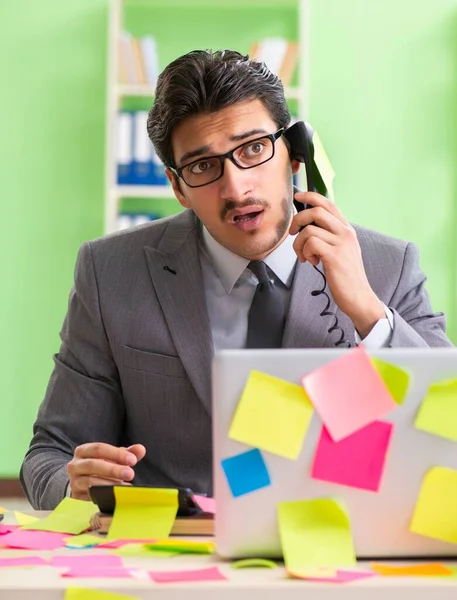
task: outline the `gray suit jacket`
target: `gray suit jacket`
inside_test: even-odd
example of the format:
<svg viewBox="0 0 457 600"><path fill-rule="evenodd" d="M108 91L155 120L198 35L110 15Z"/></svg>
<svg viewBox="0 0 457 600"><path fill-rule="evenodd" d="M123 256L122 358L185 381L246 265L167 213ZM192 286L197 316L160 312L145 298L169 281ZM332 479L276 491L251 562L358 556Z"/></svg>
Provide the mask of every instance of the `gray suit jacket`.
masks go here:
<svg viewBox="0 0 457 600"><path fill-rule="evenodd" d="M198 248L199 224L191 210L179 215L83 244L79 253L68 310L61 334L62 343L49 384L34 427L34 435L21 470L21 481L28 498L35 508L52 509L65 495L68 478L66 467L77 445L91 441L103 441L120 447L141 442L147 449L146 457L135 467L135 483L163 486L187 486L196 491L211 493L211 423L210 368L213 350L209 319L206 308ZM392 309L395 316L391 347L451 345L444 334L444 314L434 314L424 287L425 277L418 264L418 252L413 245L356 226L369 282L380 299ZM322 279L309 263L297 263L284 337L284 347L332 347L337 339L336 332L326 333L333 319L319 315L325 305L323 297L311 297L310 291L322 288ZM339 322L350 339L354 339L354 328L351 321L332 304L330 309L337 312Z"/></svg>

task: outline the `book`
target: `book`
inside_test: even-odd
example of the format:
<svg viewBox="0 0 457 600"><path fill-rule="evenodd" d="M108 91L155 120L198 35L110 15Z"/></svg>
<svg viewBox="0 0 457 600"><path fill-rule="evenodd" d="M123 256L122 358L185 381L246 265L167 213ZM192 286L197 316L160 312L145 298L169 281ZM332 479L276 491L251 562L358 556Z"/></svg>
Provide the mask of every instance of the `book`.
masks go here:
<svg viewBox="0 0 457 600"><path fill-rule="evenodd" d="M214 521L213 514L203 513L197 515L185 517L177 517L172 528L171 535L193 535L214 536ZM91 529L99 533L105 534L109 531L113 515L98 512L91 518Z"/></svg>

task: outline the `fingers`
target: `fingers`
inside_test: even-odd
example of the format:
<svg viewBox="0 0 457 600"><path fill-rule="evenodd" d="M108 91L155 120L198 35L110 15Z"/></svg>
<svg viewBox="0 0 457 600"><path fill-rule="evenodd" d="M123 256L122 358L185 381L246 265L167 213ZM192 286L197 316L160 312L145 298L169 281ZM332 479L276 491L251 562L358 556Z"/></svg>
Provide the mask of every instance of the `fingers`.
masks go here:
<svg viewBox="0 0 457 600"><path fill-rule="evenodd" d="M90 486L95 486L102 485L106 486L111 485L124 485L131 486L132 483L95 477L84 476L75 480L71 488L71 497L77 499L86 500L90 500L90 495L88 490Z"/></svg>
<svg viewBox="0 0 457 600"><path fill-rule="evenodd" d="M326 254L331 250L331 246L321 239L316 237L312 237L306 243L302 250L303 262L308 261L315 266L319 263L320 260L325 261Z"/></svg>
<svg viewBox="0 0 457 600"><path fill-rule="evenodd" d="M79 459L75 457L73 460L68 463L68 471L71 479L86 476L94 476L119 481L132 481L135 475L134 471L131 467L95 458Z"/></svg>
<svg viewBox="0 0 457 600"><path fill-rule="evenodd" d="M78 446L75 451L74 458L91 458L100 459L123 465L128 465L132 466L136 464L138 459L135 454L131 452L126 448L121 448L100 442L93 442Z"/></svg>
<svg viewBox="0 0 457 600"><path fill-rule="evenodd" d="M146 453L146 448L141 444L135 444L128 447L127 450L135 455L138 462L143 459Z"/></svg>
<svg viewBox="0 0 457 600"><path fill-rule="evenodd" d="M322 207L339 219L343 224L349 224L349 223L337 206L331 201L327 198L317 193L313 192L298 192L294 195L294 199L304 204L310 205L313 207ZM305 211L301 211L300 214L303 212Z"/></svg>
<svg viewBox="0 0 457 600"><path fill-rule="evenodd" d="M292 236L299 232L301 228L313 223L333 234L340 234L346 226L346 224L341 222L342 221L322 206L316 206L302 211L294 215L289 232Z"/></svg>
<svg viewBox="0 0 457 600"><path fill-rule="evenodd" d="M335 246L337 243L337 238L335 235L324 229L313 225L309 225L295 237L293 244L294 251L295 251L300 262L305 262L304 249L312 238L317 238L331 246ZM317 264L313 260L311 264Z"/></svg>

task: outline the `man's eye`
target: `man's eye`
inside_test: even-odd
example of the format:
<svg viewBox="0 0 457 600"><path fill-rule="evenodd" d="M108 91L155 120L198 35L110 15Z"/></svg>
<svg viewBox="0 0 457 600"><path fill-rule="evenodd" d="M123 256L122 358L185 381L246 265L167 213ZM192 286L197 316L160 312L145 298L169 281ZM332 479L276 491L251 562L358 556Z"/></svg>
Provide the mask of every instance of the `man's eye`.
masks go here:
<svg viewBox="0 0 457 600"><path fill-rule="evenodd" d="M250 156L254 156L262 153L266 146L264 142L262 141L256 141L256 142L249 145L245 146L243 150L243 154L249 157Z"/></svg>
<svg viewBox="0 0 457 600"><path fill-rule="evenodd" d="M201 174L210 170L215 166L213 162L209 161L201 161L199 162L194 164L190 166L190 170L192 174Z"/></svg>

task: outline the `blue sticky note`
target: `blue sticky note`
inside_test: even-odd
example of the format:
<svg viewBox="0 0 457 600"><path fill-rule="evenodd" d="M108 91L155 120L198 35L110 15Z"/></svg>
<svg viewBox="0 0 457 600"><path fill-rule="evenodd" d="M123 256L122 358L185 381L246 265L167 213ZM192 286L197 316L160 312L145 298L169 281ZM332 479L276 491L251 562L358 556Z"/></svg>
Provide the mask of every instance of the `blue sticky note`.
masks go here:
<svg viewBox="0 0 457 600"><path fill-rule="evenodd" d="M224 471L233 496L237 497L254 491L267 486L271 483L267 468L259 449L254 449L223 460L222 459L221 464Z"/></svg>

